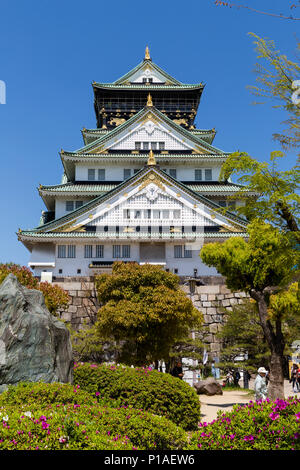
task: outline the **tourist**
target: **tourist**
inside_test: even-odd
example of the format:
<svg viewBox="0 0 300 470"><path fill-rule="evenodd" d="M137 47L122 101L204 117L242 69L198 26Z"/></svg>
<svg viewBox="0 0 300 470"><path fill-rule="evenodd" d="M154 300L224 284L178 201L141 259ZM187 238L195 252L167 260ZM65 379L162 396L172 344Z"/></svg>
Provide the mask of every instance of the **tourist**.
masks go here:
<svg viewBox="0 0 300 470"><path fill-rule="evenodd" d="M291 377L292 387L294 392L298 392L299 390L299 384L297 379L298 371L298 365L294 363L291 370Z"/></svg>
<svg viewBox="0 0 300 470"><path fill-rule="evenodd" d="M233 375L232 371L229 371L226 376L226 385L232 385L233 383Z"/></svg>
<svg viewBox="0 0 300 470"><path fill-rule="evenodd" d="M234 372L233 376L234 384L237 388L239 385L239 381L241 377L239 371L236 369Z"/></svg>
<svg viewBox="0 0 300 470"><path fill-rule="evenodd" d="M255 399L258 400L265 400L267 397L267 392L266 375L268 371L263 367L258 368L258 374L256 378L254 383Z"/></svg>
<svg viewBox="0 0 300 470"><path fill-rule="evenodd" d="M184 374L182 369L182 365L180 361L178 361L173 369L172 368L171 375L180 379L182 379Z"/></svg>

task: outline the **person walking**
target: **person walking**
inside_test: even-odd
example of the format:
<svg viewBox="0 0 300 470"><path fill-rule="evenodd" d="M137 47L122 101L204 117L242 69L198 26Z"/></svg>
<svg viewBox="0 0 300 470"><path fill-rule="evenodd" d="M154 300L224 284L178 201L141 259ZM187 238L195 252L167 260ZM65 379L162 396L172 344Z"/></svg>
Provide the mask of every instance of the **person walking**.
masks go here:
<svg viewBox="0 0 300 470"><path fill-rule="evenodd" d="M255 399L258 400L265 400L267 397L267 392L266 375L268 371L263 367L258 368L258 373L254 383Z"/></svg>
<svg viewBox="0 0 300 470"><path fill-rule="evenodd" d="M234 372L233 376L234 378L234 384L237 388L239 386L239 382L240 378L241 377L239 372L237 368Z"/></svg>
<svg viewBox="0 0 300 470"><path fill-rule="evenodd" d="M294 392L298 392L299 390L299 384L297 379L298 371L298 365L294 363L291 370L291 380L293 391Z"/></svg>

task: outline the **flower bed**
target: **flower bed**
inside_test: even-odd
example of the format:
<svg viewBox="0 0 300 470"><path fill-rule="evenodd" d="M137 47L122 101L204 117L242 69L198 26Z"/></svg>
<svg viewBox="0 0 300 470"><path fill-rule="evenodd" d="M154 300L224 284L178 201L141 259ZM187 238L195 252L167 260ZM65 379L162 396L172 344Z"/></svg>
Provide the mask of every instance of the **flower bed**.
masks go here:
<svg viewBox="0 0 300 470"><path fill-rule="evenodd" d="M175 424L163 417L155 416L150 413L128 407L114 409L102 406L95 402L95 398L70 385L31 383L8 388L9 390L0 395L0 449L31 450L40 450L44 449L53 450L61 449L70 450L83 449L96 450L181 449L187 445L185 432ZM38 397L41 392L41 401Z"/></svg>
<svg viewBox="0 0 300 470"><path fill-rule="evenodd" d="M152 371L146 368L132 368L123 366L86 364L75 364L74 371L74 383L79 385L83 389L94 395L98 396L100 402L111 400L116 404L120 406L130 406L150 412L167 418L186 430L196 430L200 419L200 402L195 390L183 381L175 378L168 374L164 374L157 371Z"/></svg>
<svg viewBox="0 0 300 470"><path fill-rule="evenodd" d="M204 423L200 425L200 430L194 433L191 438L187 449L202 450L300 450L300 399L292 397L286 400L278 400L272 403L268 400L255 402L250 401L248 405L243 406L235 405L232 411L224 414L219 413L218 418L209 424Z"/></svg>

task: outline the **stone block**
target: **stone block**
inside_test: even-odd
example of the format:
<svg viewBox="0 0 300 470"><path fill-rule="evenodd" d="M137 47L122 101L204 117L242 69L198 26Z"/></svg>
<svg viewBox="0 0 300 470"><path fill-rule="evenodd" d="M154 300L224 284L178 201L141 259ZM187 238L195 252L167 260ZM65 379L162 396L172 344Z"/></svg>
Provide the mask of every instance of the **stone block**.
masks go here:
<svg viewBox="0 0 300 470"><path fill-rule="evenodd" d="M208 294L208 301L212 301L216 300L216 295L218 294Z"/></svg>
<svg viewBox="0 0 300 470"><path fill-rule="evenodd" d="M204 315L204 322L207 324L214 322L213 321L212 317L209 315Z"/></svg>
<svg viewBox="0 0 300 470"><path fill-rule="evenodd" d="M77 306L69 305L67 311L68 312L72 314L72 313L76 313L77 311Z"/></svg>
<svg viewBox="0 0 300 470"><path fill-rule="evenodd" d="M213 333L214 334L218 332L218 325L214 323L210 325L209 328L210 333Z"/></svg>
<svg viewBox="0 0 300 470"><path fill-rule="evenodd" d="M201 301L207 301L208 299L208 295L206 294L201 294L200 297Z"/></svg>
<svg viewBox="0 0 300 470"><path fill-rule="evenodd" d="M207 302L203 302L203 307L211 307L211 302L205 301Z"/></svg>
<svg viewBox="0 0 300 470"><path fill-rule="evenodd" d="M69 290L71 291L67 291L68 295L72 297L78 296L77 295L77 291Z"/></svg>
<svg viewBox="0 0 300 470"><path fill-rule="evenodd" d="M82 291L78 291L78 297L85 298L89 298L90 296L90 292L88 291L80 290Z"/></svg>

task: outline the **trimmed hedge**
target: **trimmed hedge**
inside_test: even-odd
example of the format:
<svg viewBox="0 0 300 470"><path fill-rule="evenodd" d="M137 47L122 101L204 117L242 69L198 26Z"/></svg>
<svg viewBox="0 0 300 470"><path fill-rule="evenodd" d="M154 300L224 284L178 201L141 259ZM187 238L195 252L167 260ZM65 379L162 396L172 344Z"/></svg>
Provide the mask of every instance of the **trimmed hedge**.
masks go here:
<svg viewBox="0 0 300 470"><path fill-rule="evenodd" d="M114 409L95 404L95 398L68 385L54 384L26 383L11 388L0 396L0 449L32 450L39 449L55 450L59 449L70 450L82 449L97 450L150 450L183 449L187 444L186 434L180 427L163 417L155 416L150 413L128 407L124 408ZM41 391L41 400L38 398Z"/></svg>
<svg viewBox="0 0 300 470"><path fill-rule="evenodd" d="M110 400L114 403L120 406L130 406L150 412L165 417L186 430L197 430L200 419L200 402L195 390L183 381L166 374L155 371L151 371L146 368L132 368L124 366L87 364L89 363L75 364L74 371L74 383L95 396L97 394L99 401L106 403Z"/></svg>
<svg viewBox="0 0 300 470"><path fill-rule="evenodd" d="M200 425L200 430L192 434L187 450L194 450L300 450L300 399L294 397L290 397L286 400L279 400L272 402L268 400L254 402L250 401L248 405L241 406L235 405L232 411L222 414L219 411L218 418L209 424L205 423Z"/></svg>
<svg viewBox="0 0 300 470"><path fill-rule="evenodd" d="M78 386L77 387L70 384L57 383L27 382L19 382L16 386L10 385L7 390L0 395L0 406L13 405L21 405L25 403L27 406L36 404L37 403L41 406L48 404L66 404L70 403L79 404L94 404L98 402L94 396L94 398L87 392L83 390Z"/></svg>

